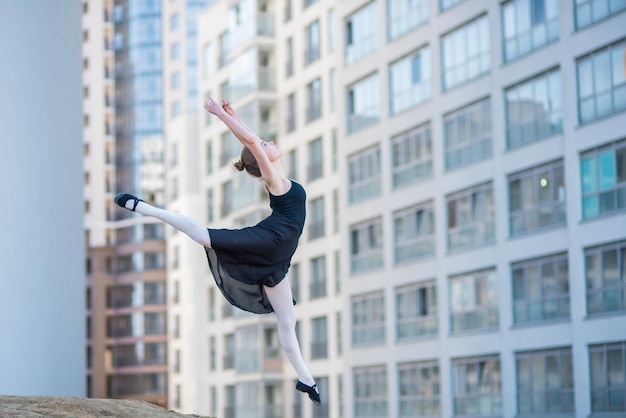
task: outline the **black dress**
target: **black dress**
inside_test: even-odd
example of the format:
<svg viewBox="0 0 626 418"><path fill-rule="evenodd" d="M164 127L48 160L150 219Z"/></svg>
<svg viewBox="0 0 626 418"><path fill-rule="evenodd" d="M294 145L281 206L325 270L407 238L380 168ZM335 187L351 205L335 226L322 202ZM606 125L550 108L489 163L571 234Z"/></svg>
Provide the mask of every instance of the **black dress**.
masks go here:
<svg viewBox="0 0 626 418"><path fill-rule="evenodd" d="M215 280L223 295L233 305L252 313L269 313L273 310L262 286L273 287L279 283L286 275L303 229L306 215L305 207L306 195L304 188L298 183L291 179L291 187L284 195L276 196L269 193L272 214L254 226L238 229L209 229L211 248L205 247L208 263Z"/></svg>

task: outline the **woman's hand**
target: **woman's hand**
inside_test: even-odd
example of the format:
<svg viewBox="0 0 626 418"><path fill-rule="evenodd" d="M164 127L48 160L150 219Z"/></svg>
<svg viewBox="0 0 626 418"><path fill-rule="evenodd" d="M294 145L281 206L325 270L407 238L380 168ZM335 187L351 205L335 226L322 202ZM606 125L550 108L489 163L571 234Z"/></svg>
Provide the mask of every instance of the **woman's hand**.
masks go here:
<svg viewBox="0 0 626 418"><path fill-rule="evenodd" d="M229 102L223 99L222 102L222 107L224 111L228 114L233 117L236 117L235 111L231 107Z"/></svg>
<svg viewBox="0 0 626 418"><path fill-rule="evenodd" d="M214 115L218 116L224 112L224 109L216 102L210 97L205 102L204 107L207 111Z"/></svg>

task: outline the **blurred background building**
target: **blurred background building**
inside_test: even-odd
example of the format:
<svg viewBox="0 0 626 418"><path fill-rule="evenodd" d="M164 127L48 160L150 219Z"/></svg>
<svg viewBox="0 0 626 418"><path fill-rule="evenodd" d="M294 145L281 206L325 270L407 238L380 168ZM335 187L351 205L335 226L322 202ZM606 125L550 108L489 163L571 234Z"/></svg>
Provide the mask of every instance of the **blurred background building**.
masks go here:
<svg viewBox="0 0 626 418"><path fill-rule="evenodd" d="M2 231L0 239L0 394L27 396L42 395L85 396L85 363L84 344L85 332L84 261L85 257L82 215L82 169L80 63L81 55L80 34L81 18L79 1L54 0L50 1L27 0L18 2L0 2L0 76L3 91L0 95L1 155L0 174L3 184L0 223Z"/></svg>
<svg viewBox="0 0 626 418"><path fill-rule="evenodd" d="M163 139L140 142L164 158L153 162L165 194L118 181L117 186L194 217L213 227L238 227L255 223L269 213L267 194L260 182L231 168L242 147L220 122L200 110L204 97L228 98L241 116L262 138L279 142L288 174L308 189L307 224L289 274L297 304L298 332L303 354L320 387L324 404L317 408L293 388L297 377L280 352L274 317L248 315L227 305L213 283L201 246L166 227L167 271L168 406L183 411L223 417L267 417L568 416L623 415L626 411L626 197L625 82L626 3L618 0L513 0L495 3L476 0L299 1L253 0L203 2L146 0L112 5L121 22L141 20L130 5L160 6ZM111 283L91 292L92 301L104 305L106 287L146 280L145 269L119 273L120 260L130 256L145 261L145 238L124 252L117 229L151 221L144 218L117 220L118 212L110 212L114 220L94 222L108 226L95 250L106 252L112 271L91 274L89 283ZM137 172L147 164L119 143L124 136L116 133L117 164L109 166L115 174L125 160ZM110 27L122 50L108 53L121 57L139 35L117 22ZM146 300L104 310L103 318L144 313ZM136 369L107 365L107 376L146 372L144 363ZM136 119L115 106L117 126ZM143 90L115 87L118 95L125 91L139 101ZM117 337L104 341L112 348L124 341ZM94 360L116 358L102 351ZM100 317L92 304L92 320ZM96 337L89 341L95 355Z"/></svg>

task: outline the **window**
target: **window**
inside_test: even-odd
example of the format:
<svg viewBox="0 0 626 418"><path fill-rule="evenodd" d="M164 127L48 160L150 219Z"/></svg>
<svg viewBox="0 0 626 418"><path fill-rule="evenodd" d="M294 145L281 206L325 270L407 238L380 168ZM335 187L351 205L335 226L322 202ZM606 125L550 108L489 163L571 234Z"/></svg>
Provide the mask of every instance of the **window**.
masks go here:
<svg viewBox="0 0 626 418"><path fill-rule="evenodd" d="M306 35L305 56L305 65L311 64L312 62L317 61L320 57L320 28L319 21L315 20L306 28L305 37Z"/></svg>
<svg viewBox="0 0 626 418"><path fill-rule="evenodd" d="M206 144L206 174L212 174L213 170L213 141L209 140Z"/></svg>
<svg viewBox="0 0 626 418"><path fill-rule="evenodd" d="M626 109L626 65L625 60L626 40L619 42L594 52L577 60L578 88L578 100L579 122L585 123L614 113Z"/></svg>
<svg viewBox="0 0 626 418"><path fill-rule="evenodd" d="M611 16L626 9L626 2L622 0L575 0L575 12L576 28L581 29L587 26Z"/></svg>
<svg viewBox="0 0 626 418"><path fill-rule="evenodd" d="M622 413L626 412L626 383L625 379L626 373L626 361L624 360L626 352L626 342L611 343L589 346L591 385L591 413L614 413Z"/></svg>
<svg viewBox="0 0 626 418"><path fill-rule="evenodd" d="M465 0L439 0L440 8L441 11L443 11Z"/></svg>
<svg viewBox="0 0 626 418"><path fill-rule="evenodd" d="M566 211L563 160L553 162L509 176L509 213L510 231L512 236L553 226L564 225L566 221Z"/></svg>
<svg viewBox="0 0 626 418"><path fill-rule="evenodd" d="M171 105L171 117L174 118L181 114L181 105L180 101L174 101Z"/></svg>
<svg viewBox="0 0 626 418"><path fill-rule="evenodd" d="M289 21L292 19L292 0L285 0L284 15L284 22L288 22Z"/></svg>
<svg viewBox="0 0 626 418"><path fill-rule="evenodd" d="M474 79L488 72L490 68L490 50L489 21L486 15L473 20L450 33L442 37L443 85L443 90L448 90L454 87Z"/></svg>
<svg viewBox="0 0 626 418"><path fill-rule="evenodd" d="M343 328L342 321L342 314L341 312L337 312L335 317L336 321L336 342L337 356L341 356L343 352L343 337L342 326Z"/></svg>
<svg viewBox="0 0 626 418"><path fill-rule="evenodd" d="M304 9L313 4L317 2L317 0L303 0L303 9Z"/></svg>
<svg viewBox="0 0 626 418"><path fill-rule="evenodd" d="M323 145L322 138L320 137L309 142L308 147L308 181L312 181L319 178L323 177Z"/></svg>
<svg viewBox="0 0 626 418"><path fill-rule="evenodd" d="M180 25L180 17L178 13L174 13L176 14L171 15L170 20L170 28L171 30L175 30L179 29Z"/></svg>
<svg viewBox="0 0 626 418"><path fill-rule="evenodd" d="M289 77L293 74L294 70L293 49L293 37L292 39L291 37L287 39L286 44L286 53L287 57L286 68L286 76Z"/></svg>
<svg viewBox="0 0 626 418"><path fill-rule="evenodd" d="M495 268L471 273L450 277L450 302L451 316L450 325L452 333L480 329L487 330L497 328L499 323L497 292L497 277Z"/></svg>
<svg viewBox="0 0 626 418"><path fill-rule="evenodd" d="M231 160L238 157L240 153L241 149L241 143L237 139L232 132L228 131L221 135L221 146L222 152L220 156L220 166L223 167L229 164Z"/></svg>
<svg viewBox="0 0 626 418"><path fill-rule="evenodd" d="M345 34L346 38L345 45L345 60L348 65L371 53L377 49L378 45L378 29L377 2L371 2L347 18L345 25Z"/></svg>
<svg viewBox="0 0 626 418"><path fill-rule="evenodd" d="M337 189L333 190L332 198L333 210L333 233L338 235L339 231L339 215L340 211L339 206L339 191L340 190Z"/></svg>
<svg viewBox="0 0 626 418"><path fill-rule="evenodd" d="M404 417L433 416L440 416L441 412L440 405L440 373L437 361L430 361L428 362L419 362L398 364L399 404L399 416Z"/></svg>
<svg viewBox="0 0 626 418"><path fill-rule="evenodd" d="M296 128L296 102L295 93L291 93L287 98L287 115L286 128L286 132L293 132Z"/></svg>
<svg viewBox="0 0 626 418"><path fill-rule="evenodd" d="M378 74L375 73L359 81L348 88L346 101L347 107L347 130L348 134L356 132L365 128L378 122L380 118L380 103L379 80Z"/></svg>
<svg viewBox="0 0 626 418"><path fill-rule="evenodd" d="M380 195L381 193L381 163L380 148L375 146L348 157L348 182L349 189L348 204L355 204Z"/></svg>
<svg viewBox="0 0 626 418"><path fill-rule="evenodd" d="M391 0L387 2L387 37L390 41L395 39L426 22L428 18L428 0Z"/></svg>
<svg viewBox="0 0 626 418"><path fill-rule="evenodd" d="M328 51L332 53L335 49L336 27L335 16L335 12L333 8L329 9L327 14L328 34Z"/></svg>
<svg viewBox="0 0 626 418"><path fill-rule="evenodd" d="M400 263L413 260L432 255L435 253L435 230L433 201L429 201L409 208L398 211L393 214L394 230L394 263Z"/></svg>
<svg viewBox="0 0 626 418"><path fill-rule="evenodd" d="M466 106L448 114L444 115L445 169L449 170L487 159L492 156L492 136L490 99L488 98Z"/></svg>
<svg viewBox="0 0 626 418"><path fill-rule="evenodd" d="M410 131L402 133L391 138L393 171L392 178L392 185L394 189L401 187L432 176L433 173L431 124L429 122L410 130Z"/></svg>
<svg viewBox="0 0 626 418"><path fill-rule="evenodd" d="M294 263L290 266L288 274L292 291L293 298L297 301L300 297L300 267L299 263Z"/></svg>
<svg viewBox="0 0 626 418"><path fill-rule="evenodd" d="M490 356L474 358L466 358L453 360L453 407L455 416L501 416L503 412L502 403L500 362L498 356Z"/></svg>
<svg viewBox="0 0 626 418"><path fill-rule="evenodd" d="M322 113L321 81L319 78L312 82L307 85L307 100L308 100L306 112L306 119L307 123L315 120L320 118Z"/></svg>
<svg viewBox="0 0 626 418"><path fill-rule="evenodd" d="M549 135L562 132L563 127L561 74L559 68L532 78L507 89L505 93L507 140L507 145L509 149L515 148L528 143L536 141Z"/></svg>
<svg viewBox="0 0 626 418"><path fill-rule="evenodd" d="M207 222L210 223L214 222L215 218L215 214L214 205L215 207L213 189L209 189L207 192Z"/></svg>
<svg viewBox="0 0 626 418"><path fill-rule="evenodd" d="M570 314L569 281L568 262L566 254L559 254L512 264L511 269L513 293L513 321L517 324L563 318L569 318Z"/></svg>
<svg viewBox="0 0 626 418"><path fill-rule="evenodd" d="M350 227L350 264L352 273L356 273L364 271L383 267L382 219L377 218Z"/></svg>
<svg viewBox="0 0 626 418"><path fill-rule="evenodd" d="M177 42L176 42L171 45L170 46L170 59L173 60L177 60L180 56L180 44Z"/></svg>
<svg viewBox="0 0 626 418"><path fill-rule="evenodd" d="M207 43L203 45L202 52L202 79L206 80L213 75L214 67L213 45L211 43Z"/></svg>
<svg viewBox="0 0 626 418"><path fill-rule="evenodd" d="M583 218L588 219L626 209L626 141L620 141L601 148L595 149L581 154L581 168L582 208Z"/></svg>
<svg viewBox="0 0 626 418"><path fill-rule="evenodd" d="M326 265L326 261L325 256L322 256L311 259L311 271L310 294L310 298L313 299L324 297L326 296L326 284L327 280Z"/></svg>
<svg viewBox="0 0 626 418"><path fill-rule="evenodd" d="M432 92L431 69L431 60L429 47L425 47L409 55L390 65L389 72L390 115L394 115L411 108L426 100L431 97Z"/></svg>
<svg viewBox="0 0 626 418"><path fill-rule="evenodd" d="M355 417L379 417L388 416L388 408L387 375L385 366L372 366L353 369L353 377L354 391L353 396L354 402L353 411Z"/></svg>
<svg viewBox="0 0 626 418"><path fill-rule="evenodd" d="M607 312L626 311L626 241L619 242L586 249L585 252L585 275L587 287L587 313L591 315Z"/></svg>
<svg viewBox="0 0 626 418"><path fill-rule="evenodd" d="M181 80L180 76L180 72L177 71L173 73L172 72L170 80L171 88L175 90L180 88L180 80Z"/></svg>
<svg viewBox="0 0 626 418"><path fill-rule="evenodd" d="M434 335L438 334L437 294L435 281L428 281L407 286L396 288L395 294L396 298L396 339L400 340L424 336Z"/></svg>
<svg viewBox="0 0 626 418"><path fill-rule="evenodd" d="M336 70L332 68L329 73L329 103L330 109L333 113L336 109L337 84Z"/></svg>
<svg viewBox="0 0 626 418"><path fill-rule="evenodd" d="M465 248L493 242L495 238L495 218L493 196L493 187L491 183L488 183L447 196L448 234L448 249L454 249Z"/></svg>
<svg viewBox="0 0 626 418"><path fill-rule="evenodd" d="M503 47L504 61L506 62L529 53L540 47L559 40L558 3L551 0L512 0L502 5L503 37Z"/></svg>
<svg viewBox="0 0 626 418"><path fill-rule="evenodd" d="M325 236L325 213L324 196L320 196L320 197L310 200L309 205L309 213L310 213L308 221L309 240L316 239Z"/></svg>
<svg viewBox="0 0 626 418"><path fill-rule="evenodd" d="M235 334L226 334L224 337L224 345L223 370L234 368L235 362L235 352L236 348L235 341Z"/></svg>
<svg viewBox="0 0 626 418"><path fill-rule="evenodd" d="M297 167L297 149L293 149L289 151L288 156L288 177L292 179L297 180L298 177L297 172L298 172Z"/></svg>
<svg viewBox="0 0 626 418"><path fill-rule="evenodd" d="M544 416L544 414L574 413L574 384L571 348L561 348L549 350L524 352L516 353L516 370L518 414L523 415L530 414Z"/></svg>
<svg viewBox="0 0 626 418"><path fill-rule="evenodd" d="M329 405L328 401L329 397L329 378L325 376L317 376L313 378L318 385L321 399L321 405L311 405L312 414L312 418L329 418L330 414L329 409Z"/></svg>
<svg viewBox="0 0 626 418"><path fill-rule="evenodd" d="M328 349L327 326L327 319L324 315L323 317L315 318L312 319L312 327L311 350L311 359L328 358Z"/></svg>
<svg viewBox="0 0 626 418"><path fill-rule="evenodd" d="M366 295L354 296L351 301L352 315L352 345L357 346L378 343L383 343L385 340L385 317L384 296L383 291Z"/></svg>

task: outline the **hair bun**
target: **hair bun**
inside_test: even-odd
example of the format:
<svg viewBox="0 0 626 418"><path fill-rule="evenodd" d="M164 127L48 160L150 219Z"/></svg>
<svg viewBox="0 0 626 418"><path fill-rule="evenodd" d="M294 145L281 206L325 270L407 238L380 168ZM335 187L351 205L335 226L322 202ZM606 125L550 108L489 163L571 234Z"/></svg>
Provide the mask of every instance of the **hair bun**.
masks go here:
<svg viewBox="0 0 626 418"><path fill-rule="evenodd" d="M245 167L245 164L240 160L234 163L235 168L239 171L243 171Z"/></svg>

